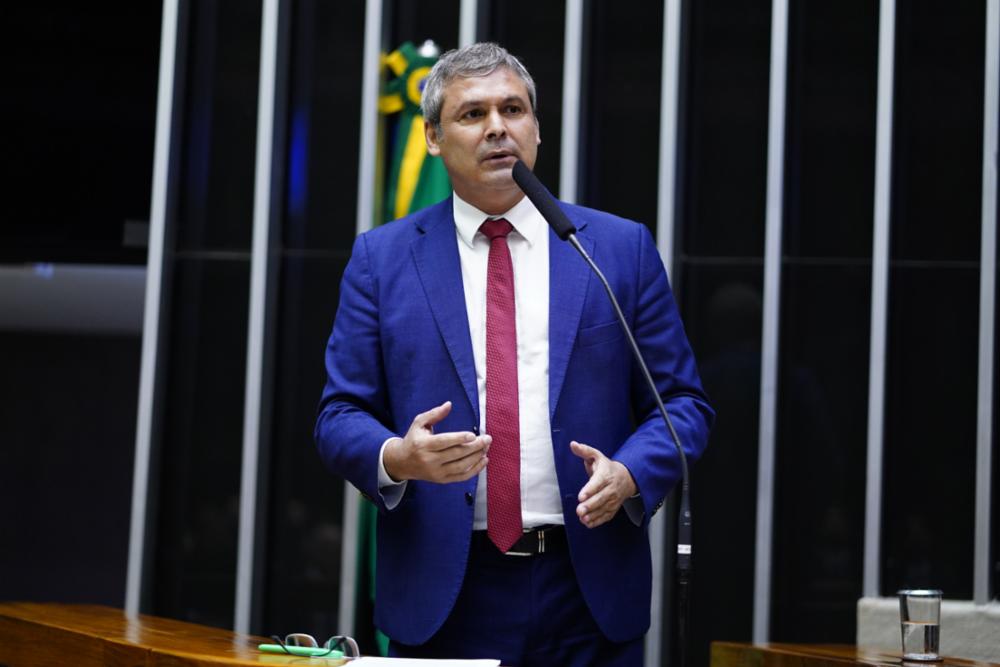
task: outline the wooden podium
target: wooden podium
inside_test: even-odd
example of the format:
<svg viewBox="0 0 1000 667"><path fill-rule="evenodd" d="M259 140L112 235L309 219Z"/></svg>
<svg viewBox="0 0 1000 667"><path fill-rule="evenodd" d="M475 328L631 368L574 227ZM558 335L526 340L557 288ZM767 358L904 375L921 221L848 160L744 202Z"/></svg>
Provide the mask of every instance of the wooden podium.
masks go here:
<svg viewBox="0 0 1000 667"><path fill-rule="evenodd" d="M141 615L131 616L118 609L94 605L23 603L0 603L0 667L49 667L55 665L72 665L82 667L206 667L220 665L343 665L343 659L310 658L260 653L256 646L272 640L174 620Z"/></svg>
<svg viewBox="0 0 1000 667"><path fill-rule="evenodd" d="M261 653L255 648L269 639L174 620L142 615L129 616L121 610L103 606L47 603L0 603L0 667L49 667L53 665L72 665L80 667L186 667L284 665L327 665L331 667L344 664L342 659L309 658ZM841 645L750 644L714 641L711 648L711 667L846 667L859 665L878 667L1000 667L999 664L949 658L933 663L903 663L898 652L885 652Z"/></svg>
<svg viewBox="0 0 1000 667"><path fill-rule="evenodd" d="M711 646L711 667L847 667L858 665L877 667L974 667L1000 667L996 664L947 657L937 662L904 662L901 658L901 653L867 649L846 645L751 644L728 642L713 642Z"/></svg>

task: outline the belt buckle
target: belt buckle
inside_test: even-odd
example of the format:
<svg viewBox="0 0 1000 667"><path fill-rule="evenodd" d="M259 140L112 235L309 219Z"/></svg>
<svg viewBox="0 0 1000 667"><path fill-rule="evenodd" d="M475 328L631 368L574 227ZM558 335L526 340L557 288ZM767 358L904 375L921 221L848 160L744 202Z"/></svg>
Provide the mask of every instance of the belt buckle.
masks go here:
<svg viewBox="0 0 1000 667"><path fill-rule="evenodd" d="M529 535L533 533L537 534L537 551L526 551L522 552L510 551L504 553L508 556L529 557L538 554L545 553L545 529L538 530L536 529L524 531L523 536Z"/></svg>
<svg viewBox="0 0 1000 667"><path fill-rule="evenodd" d="M535 555L534 553L530 552L521 552L509 551L504 553L505 556L528 557Z"/></svg>

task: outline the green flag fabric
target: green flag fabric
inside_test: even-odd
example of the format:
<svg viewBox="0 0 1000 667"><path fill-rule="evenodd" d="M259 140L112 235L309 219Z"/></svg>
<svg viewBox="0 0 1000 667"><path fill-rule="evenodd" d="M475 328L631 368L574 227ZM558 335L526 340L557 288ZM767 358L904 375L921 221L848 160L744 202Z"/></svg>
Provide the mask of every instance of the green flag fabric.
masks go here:
<svg viewBox="0 0 1000 667"><path fill-rule="evenodd" d="M442 160L427 153L420 102L424 81L438 56L423 55L411 42L407 42L383 58L383 63L395 77L386 84L379 102L379 110L384 114L397 116L395 133L385 191L384 221L392 220L441 201L451 193L451 186Z"/></svg>

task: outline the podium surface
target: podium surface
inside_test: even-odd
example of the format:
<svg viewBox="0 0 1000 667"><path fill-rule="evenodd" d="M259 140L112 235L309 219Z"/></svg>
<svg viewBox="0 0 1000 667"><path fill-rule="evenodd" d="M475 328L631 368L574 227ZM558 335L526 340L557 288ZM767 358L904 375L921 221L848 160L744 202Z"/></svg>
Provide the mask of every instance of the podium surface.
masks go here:
<svg viewBox="0 0 1000 667"><path fill-rule="evenodd" d="M204 667L217 666L312 664L333 666L345 663L343 659L308 658L260 653L256 645L272 640L175 620L142 615L128 615L124 611L104 606L48 603L0 602L0 667L27 667L59 665L130 667Z"/></svg>
<svg viewBox="0 0 1000 667"><path fill-rule="evenodd" d="M848 667L852 665L879 667L955 667L1000 667L994 663L946 657L936 662L915 662L902 660L901 653L846 645L819 645L774 643L754 644L716 641L711 644L711 667Z"/></svg>

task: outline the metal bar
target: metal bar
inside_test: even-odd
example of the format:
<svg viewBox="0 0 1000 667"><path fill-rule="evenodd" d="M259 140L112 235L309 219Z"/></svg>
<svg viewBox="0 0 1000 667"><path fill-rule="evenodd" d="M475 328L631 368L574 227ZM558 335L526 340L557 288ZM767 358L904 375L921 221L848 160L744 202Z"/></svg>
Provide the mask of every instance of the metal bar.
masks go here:
<svg viewBox="0 0 1000 667"><path fill-rule="evenodd" d="M262 417L267 411L262 404L266 325L270 239L272 182L279 24L279 0L264 0L261 30L261 48L258 95L258 110L252 251L243 429L243 439L234 621L234 629L239 633L249 634L253 594L253 576L260 448L263 436Z"/></svg>
<svg viewBox="0 0 1000 667"><path fill-rule="evenodd" d="M460 11L459 42L459 46L462 47L475 43L477 39L476 30L478 22L478 18L479 0L461 0Z"/></svg>
<svg viewBox="0 0 1000 667"><path fill-rule="evenodd" d="M338 631L353 637L355 629L355 602L357 594L357 580L359 528L360 497L355 487L345 481L343 488L343 514L341 564L340 591L338 621Z"/></svg>
<svg viewBox="0 0 1000 667"><path fill-rule="evenodd" d="M661 109L658 189L657 246L668 273L672 278L675 220L676 183L678 131L681 43L681 0L665 0L661 80Z"/></svg>
<svg viewBox="0 0 1000 667"><path fill-rule="evenodd" d="M788 28L788 0L774 0L772 8L766 216L760 410L757 508L753 621L753 641L766 642L769 634L775 454L778 369L778 343L780 320L784 161Z"/></svg>
<svg viewBox="0 0 1000 667"><path fill-rule="evenodd" d="M377 108L383 8L383 0L367 0L366 5L362 91L357 214L356 230L359 235L373 227L375 163L377 147ZM354 635L356 590L359 501L357 491L345 481L343 500L342 539L338 630L343 634Z"/></svg>
<svg viewBox="0 0 1000 667"><path fill-rule="evenodd" d="M865 597L879 596L880 576L879 572L881 520L885 372L888 302L888 281L892 156L892 133L895 33L895 0L882 0L880 7L875 172L872 272L872 294L870 348L869 392L864 560L862 591Z"/></svg>
<svg viewBox="0 0 1000 667"><path fill-rule="evenodd" d="M575 203L577 199L580 128L582 59L583 17L583 0L567 0L566 8L564 44L562 115L559 198L564 201Z"/></svg>
<svg viewBox="0 0 1000 667"><path fill-rule="evenodd" d="M163 7L151 202L149 240L144 306L143 329L136 434L125 607L127 613L136 615L140 610L145 560L147 513L157 361L158 352L170 155L174 97L175 66L177 47L179 0L164 0Z"/></svg>
<svg viewBox="0 0 1000 667"><path fill-rule="evenodd" d="M973 599L976 604L987 604L990 600L990 554L992 443L992 427L994 415L993 381L996 316L995 310L996 270L997 200L998 114L1000 109L998 94L1000 86L1000 0L987 0L987 6L985 59L982 213L980 276L980 313L977 436L976 495Z"/></svg>
<svg viewBox="0 0 1000 667"><path fill-rule="evenodd" d="M675 224L675 199L677 148L677 124L679 100L679 73L681 30L681 0L665 0L663 26L661 81L661 104L658 189L657 246L668 275L672 277L674 228ZM664 549L654 548L652 552L652 575L651 626L645 640L645 665L662 665L663 642L664 593L667 576ZM650 522L650 540L652 545L662 545L666 543L667 512L660 512Z"/></svg>
<svg viewBox="0 0 1000 667"><path fill-rule="evenodd" d="M360 234L372 228L374 223L374 202L377 144L377 134L378 118L377 106L379 91L379 69L382 47L381 40L383 5L382 0L366 0L366 7L361 104L356 232Z"/></svg>

